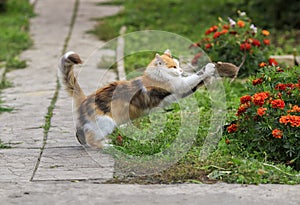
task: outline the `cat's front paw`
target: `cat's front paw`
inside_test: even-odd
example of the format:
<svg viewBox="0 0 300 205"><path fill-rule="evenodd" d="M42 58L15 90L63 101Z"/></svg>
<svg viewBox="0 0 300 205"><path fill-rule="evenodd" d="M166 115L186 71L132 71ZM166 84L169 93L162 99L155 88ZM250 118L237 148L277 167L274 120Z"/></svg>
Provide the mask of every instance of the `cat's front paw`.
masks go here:
<svg viewBox="0 0 300 205"><path fill-rule="evenodd" d="M208 63L205 67L204 72L204 74L208 76L212 76L214 73L216 69L215 66L216 65L212 63Z"/></svg>

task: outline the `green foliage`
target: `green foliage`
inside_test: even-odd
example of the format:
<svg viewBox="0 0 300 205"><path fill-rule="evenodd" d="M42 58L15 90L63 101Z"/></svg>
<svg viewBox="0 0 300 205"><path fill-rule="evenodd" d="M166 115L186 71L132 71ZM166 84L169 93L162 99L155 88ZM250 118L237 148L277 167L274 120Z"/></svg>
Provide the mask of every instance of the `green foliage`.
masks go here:
<svg viewBox="0 0 300 205"><path fill-rule="evenodd" d="M108 40L118 36L120 28L124 25L127 27L127 32L131 32L143 30L162 30L176 33L192 40L197 40L199 35L199 30L207 26L207 22L211 22L214 18L212 14L224 17L234 14L236 9L233 5L243 0L231 0L227 1L213 0L209 1L201 0L196 1L190 0L167 0L163 1L155 0L144 0L140 1L132 0L126 0L124 3L124 8L118 15L99 20L99 24L93 32L103 40Z"/></svg>
<svg viewBox="0 0 300 205"><path fill-rule="evenodd" d="M264 66L260 71L248 85L249 94L241 98L241 103L237 113L239 120L227 128L230 133L227 137L230 141L230 146L235 149L248 152L258 157L266 157L270 160L277 162L284 163L294 167L295 169L300 170L300 108L298 107L300 104L300 72L299 67L287 68L284 71L276 66Z"/></svg>
<svg viewBox="0 0 300 205"><path fill-rule="evenodd" d="M299 28L300 24L299 13L300 5L298 0L244 0L244 2L238 7L244 10L251 14L256 21L259 22L259 25L265 28L275 28L279 30L284 30L294 28Z"/></svg>
<svg viewBox="0 0 300 205"><path fill-rule="evenodd" d="M27 48L33 44L28 33L29 27L29 18L33 16L33 11L31 6L29 2L27 1L12 0L8 0L6 4L6 8L5 12L0 13L0 28L1 26L0 35L0 61L5 61L8 63L7 67L14 67L19 66L24 67L24 62L19 62L16 57L19 53Z"/></svg>
<svg viewBox="0 0 300 205"><path fill-rule="evenodd" d="M219 23L212 26L205 31L205 35L199 43L195 44L202 47L207 53L211 57L212 61L217 61L230 62L236 65L240 65L243 61L244 56L246 55L246 59L244 63L239 72L239 76L248 76L255 73L260 62L267 60L269 56L274 50L270 45L269 31L263 30L254 26L252 23L251 19L248 18L244 12L238 12L239 16L235 19L225 20L219 18Z"/></svg>

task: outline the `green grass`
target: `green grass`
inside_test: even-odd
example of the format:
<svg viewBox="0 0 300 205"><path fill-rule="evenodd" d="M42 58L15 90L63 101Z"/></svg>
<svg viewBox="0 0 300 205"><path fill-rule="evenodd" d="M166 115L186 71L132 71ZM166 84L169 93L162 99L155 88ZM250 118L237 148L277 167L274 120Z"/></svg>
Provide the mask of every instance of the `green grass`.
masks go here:
<svg viewBox="0 0 300 205"><path fill-rule="evenodd" d="M0 79L1 79L0 86L0 95L2 89L13 86L6 78L6 73L14 69L25 68L26 66L26 62L18 58L19 54L24 50L28 48L32 45L32 41L29 34L29 20L33 15L33 9L28 0L21 1L17 0L7 0L5 6L1 5L2 7L0 13L0 65L5 69L3 74ZM13 108L8 108L1 106L2 102L0 100L0 114L3 112L9 112L13 110ZM0 148L7 148L10 146L4 145L0 140Z"/></svg>
<svg viewBox="0 0 300 205"><path fill-rule="evenodd" d="M126 0L124 3L124 10L117 15L100 20L99 24L93 32L103 40L109 40L118 36L120 27L124 25L127 27L127 32L152 29L150 30L160 30L177 33L194 41L200 40L202 30L210 26L208 22L215 22L218 16L225 18L236 14L236 10L233 5L243 1L241 0L232 0L224 1L216 0L206 1L202 0L198 1L188 0L170 0L166 1L152 0L144 0L140 1L134 0Z"/></svg>
<svg viewBox="0 0 300 205"><path fill-rule="evenodd" d="M6 67L13 68L20 67L24 67L27 65L23 63L25 62L20 61L17 56L24 50L30 47L32 44L29 33L28 34L29 28L29 18L33 16L33 10L31 6L28 1L8 0L6 6L6 11L0 13L0 28L1 26L0 35L0 61L6 61Z"/></svg>
<svg viewBox="0 0 300 205"><path fill-rule="evenodd" d="M300 174L287 165L275 164L264 159L258 159L245 152L234 153L226 143L225 136L220 140L213 153L206 158L200 158L201 152L205 138L209 130L211 116L214 114L211 108L211 100L210 93L205 89L200 89L193 95L160 111L132 122L133 126L121 127L110 136L116 149L108 149L108 152L114 155L116 160L115 167L115 178L108 183L181 183L185 182L198 183L213 183L217 181L232 183L258 184L263 183L300 184ZM134 0L123 1L124 10L117 15L99 20L98 24L92 32L103 40L109 40L118 36L120 27L126 24L128 32L151 29L173 32L183 36L193 41L198 41L208 27L216 23L219 16L225 19L229 16L236 15L237 6L244 1L231 1L214 0L210 1L174 0L165 1L149 0L134 1ZM225 79L224 84L226 96L226 124L236 119L235 113L241 96L247 94L247 90L244 84L244 80L238 80L231 84ZM142 74L137 68L145 67L154 56L154 52L142 52L132 55L126 56L125 61L126 72L132 77ZM184 114L191 117L191 126L194 119L199 121L196 128L187 126L183 133L179 131L184 120ZM282 45L287 35L297 35L292 32L287 34L276 36L276 41ZM283 48L289 52L294 49L296 41L292 41ZM192 134L196 134L191 147L187 147L186 143ZM195 98L197 102L197 108L192 107ZM167 150L177 150L172 156ZM164 171L160 170L161 166L169 165ZM179 135L182 141L176 141ZM253 19L251 13L247 14ZM163 41L162 47L166 46ZM118 6L121 1L117 1ZM146 173L155 173L150 175Z"/></svg>

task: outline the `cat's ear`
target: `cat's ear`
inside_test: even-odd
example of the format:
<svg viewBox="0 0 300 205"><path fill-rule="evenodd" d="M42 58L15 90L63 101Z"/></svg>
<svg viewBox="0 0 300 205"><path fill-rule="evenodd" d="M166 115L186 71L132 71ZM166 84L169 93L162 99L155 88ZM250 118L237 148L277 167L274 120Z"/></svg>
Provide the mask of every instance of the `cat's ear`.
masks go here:
<svg viewBox="0 0 300 205"><path fill-rule="evenodd" d="M164 54L170 56L168 57L172 57L171 51L168 49L166 50L165 50Z"/></svg>
<svg viewBox="0 0 300 205"><path fill-rule="evenodd" d="M155 56L156 62L155 60L156 65L163 65L164 62L160 55L159 55L157 52Z"/></svg>

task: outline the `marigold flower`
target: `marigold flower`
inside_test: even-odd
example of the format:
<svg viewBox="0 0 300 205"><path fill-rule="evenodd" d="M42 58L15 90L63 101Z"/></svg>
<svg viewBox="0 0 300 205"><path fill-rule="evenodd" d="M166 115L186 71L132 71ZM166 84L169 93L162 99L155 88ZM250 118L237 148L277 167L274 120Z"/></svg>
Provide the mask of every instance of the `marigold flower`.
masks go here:
<svg viewBox="0 0 300 205"><path fill-rule="evenodd" d="M254 79L252 82L253 86L255 86L259 84L262 84L263 80L262 78L257 78L259 79Z"/></svg>
<svg viewBox="0 0 300 205"><path fill-rule="evenodd" d="M250 106L250 104L241 104L238 109L237 114L236 112L236 116L240 116L242 114L246 112L246 111Z"/></svg>
<svg viewBox="0 0 300 205"><path fill-rule="evenodd" d="M212 44L208 43L210 44L205 44L205 48L208 49L212 47Z"/></svg>
<svg viewBox="0 0 300 205"><path fill-rule="evenodd" d="M277 66L278 65L277 61L273 58L271 58L268 60L269 64L269 65L273 66Z"/></svg>
<svg viewBox="0 0 300 205"><path fill-rule="evenodd" d="M242 96L240 99L240 103L243 104L247 103L251 101L251 96L249 95L244 95L246 96Z"/></svg>
<svg viewBox="0 0 300 205"><path fill-rule="evenodd" d="M267 30L262 30L262 34L265 36L269 36L270 34L271 33Z"/></svg>
<svg viewBox="0 0 300 205"><path fill-rule="evenodd" d="M265 45L270 45L270 40L268 39L264 39L263 42Z"/></svg>
<svg viewBox="0 0 300 205"><path fill-rule="evenodd" d="M222 35L222 33L217 31L217 32L214 33L213 38L215 39Z"/></svg>
<svg viewBox="0 0 300 205"><path fill-rule="evenodd" d="M261 62L259 65L259 67L264 67L268 65L264 62Z"/></svg>
<svg viewBox="0 0 300 205"><path fill-rule="evenodd" d="M257 113L259 116L263 116L266 112L264 112L268 109L267 108L263 108L261 107L257 109Z"/></svg>
<svg viewBox="0 0 300 205"><path fill-rule="evenodd" d="M209 29L205 31L205 35L209 35L210 33L215 32L218 30L218 27L214 25L215 26L210 27Z"/></svg>
<svg viewBox="0 0 300 205"><path fill-rule="evenodd" d="M228 30L226 29L224 29L219 33L224 34L228 33Z"/></svg>
<svg viewBox="0 0 300 205"><path fill-rule="evenodd" d="M284 101L280 99L275 99L277 100L273 100L271 101L272 107L273 108L278 108L282 109L286 106L285 105Z"/></svg>
<svg viewBox="0 0 300 205"><path fill-rule="evenodd" d="M290 112L300 112L300 107L298 105L294 105L291 110L287 111Z"/></svg>
<svg viewBox="0 0 300 205"><path fill-rule="evenodd" d="M245 22L241 20L238 20L237 25L238 23L238 26L242 28L243 27L245 26Z"/></svg>
<svg viewBox="0 0 300 205"><path fill-rule="evenodd" d="M269 93L267 92L260 92L262 93L257 93L253 95L252 102L256 105L261 107L264 103L267 98L269 97Z"/></svg>
<svg viewBox="0 0 300 205"><path fill-rule="evenodd" d="M279 139L281 139L283 135L283 132L282 131L278 129L274 129L272 132L273 137Z"/></svg>
<svg viewBox="0 0 300 205"><path fill-rule="evenodd" d="M255 46L259 47L261 44L259 40L255 39L251 38L253 39L250 39L252 45Z"/></svg>
<svg viewBox="0 0 300 205"><path fill-rule="evenodd" d="M222 28L224 29L228 29L227 30L231 27L227 24L226 24L225 25L224 24Z"/></svg>
<svg viewBox="0 0 300 205"><path fill-rule="evenodd" d="M280 123L286 125L289 123L290 123L292 127L299 127L300 125L300 116L292 115L289 115L285 116L281 116L279 120Z"/></svg>
<svg viewBox="0 0 300 205"><path fill-rule="evenodd" d="M227 129L228 133L231 133L236 132L238 127L237 124L231 124Z"/></svg>
<svg viewBox="0 0 300 205"><path fill-rule="evenodd" d="M240 45L240 50L244 51L245 50L250 50L251 48L251 44L247 43L244 43Z"/></svg>
<svg viewBox="0 0 300 205"><path fill-rule="evenodd" d="M287 87L285 84L280 83L275 86L275 90L280 90L285 91Z"/></svg>

